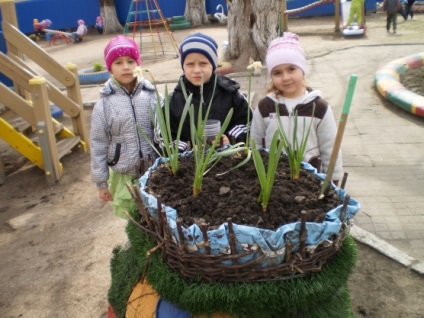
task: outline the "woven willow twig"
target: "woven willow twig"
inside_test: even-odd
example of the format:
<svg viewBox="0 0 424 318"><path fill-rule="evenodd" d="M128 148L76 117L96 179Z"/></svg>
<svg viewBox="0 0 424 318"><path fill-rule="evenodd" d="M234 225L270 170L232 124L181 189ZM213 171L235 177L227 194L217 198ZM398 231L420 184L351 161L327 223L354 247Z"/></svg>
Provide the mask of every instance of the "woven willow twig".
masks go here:
<svg viewBox="0 0 424 318"><path fill-rule="evenodd" d="M161 207L161 201L158 197L159 217L158 221L150 216L150 224L154 227L154 231L130 218L141 230L155 239L169 267L175 270L185 277L190 278L198 278L210 282L242 282L284 280L307 275L314 272L319 272L322 268L339 250L346 236L347 227L343 225L339 235L333 238L332 243L327 246L322 245L315 250L313 254L308 253L306 247L300 249L298 253L292 253L292 242L286 242L286 255L284 263L264 267L262 260L266 257L260 249L254 246L246 246L242 252L237 253L235 237L231 219L228 220L230 250L228 254L211 254L207 232L207 228L205 224L200 225L204 240L202 247L206 250L204 254L197 252L190 252L184 242L182 226L183 219L177 218L177 230L180 243L176 243L168 229L164 212ZM300 239L306 241L307 230L303 228ZM239 260L248 257L253 257L251 261L243 263Z"/></svg>

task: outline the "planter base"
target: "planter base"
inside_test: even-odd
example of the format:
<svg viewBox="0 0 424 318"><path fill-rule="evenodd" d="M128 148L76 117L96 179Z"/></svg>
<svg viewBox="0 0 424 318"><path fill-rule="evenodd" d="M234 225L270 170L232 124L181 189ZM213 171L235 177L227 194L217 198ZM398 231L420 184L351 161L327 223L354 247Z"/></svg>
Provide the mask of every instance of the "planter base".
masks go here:
<svg viewBox="0 0 424 318"><path fill-rule="evenodd" d="M330 262L325 265L320 273L312 273L308 277L304 277L282 281L277 281L245 283L205 283L192 279L188 280L177 274L165 264L158 250L150 255L150 262L146 258L147 252L157 245L153 240L139 230L137 226L130 222L126 228L131 245L128 249L115 249L111 263L112 283L108 295L108 300L113 307L118 317L124 317L127 310L128 300L148 264L145 278L159 295L182 310L198 316L225 311L229 315L240 317L322 317L353 317L350 301L350 296L346 284L356 262L357 249L353 237L347 236L337 255Z"/></svg>

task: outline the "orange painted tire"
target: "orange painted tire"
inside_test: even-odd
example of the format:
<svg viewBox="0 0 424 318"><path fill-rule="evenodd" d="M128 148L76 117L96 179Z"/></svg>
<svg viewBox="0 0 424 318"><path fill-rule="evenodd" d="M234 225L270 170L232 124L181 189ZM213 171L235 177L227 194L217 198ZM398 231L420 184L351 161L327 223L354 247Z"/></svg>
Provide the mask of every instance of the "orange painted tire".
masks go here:
<svg viewBox="0 0 424 318"><path fill-rule="evenodd" d="M216 74L225 75L231 73L233 69L232 66L232 64L228 62L218 62L217 68L216 68L215 72Z"/></svg>

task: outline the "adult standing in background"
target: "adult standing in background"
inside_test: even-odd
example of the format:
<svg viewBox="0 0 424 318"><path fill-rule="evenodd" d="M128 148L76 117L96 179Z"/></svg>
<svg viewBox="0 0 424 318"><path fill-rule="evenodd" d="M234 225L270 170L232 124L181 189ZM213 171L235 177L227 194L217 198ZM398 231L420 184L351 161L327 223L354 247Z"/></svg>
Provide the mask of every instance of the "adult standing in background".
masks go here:
<svg viewBox="0 0 424 318"><path fill-rule="evenodd" d="M406 4L405 5L405 20L409 19L408 18L408 16L409 14L412 20L413 18L413 13L412 6L414 5L415 1L416 0L407 0Z"/></svg>
<svg viewBox="0 0 424 318"><path fill-rule="evenodd" d="M397 25L397 15L401 6L399 0L384 0L383 7L383 11L385 11L387 15L386 22L386 28L387 32L390 32L390 28L392 23L393 23L393 33L396 33Z"/></svg>

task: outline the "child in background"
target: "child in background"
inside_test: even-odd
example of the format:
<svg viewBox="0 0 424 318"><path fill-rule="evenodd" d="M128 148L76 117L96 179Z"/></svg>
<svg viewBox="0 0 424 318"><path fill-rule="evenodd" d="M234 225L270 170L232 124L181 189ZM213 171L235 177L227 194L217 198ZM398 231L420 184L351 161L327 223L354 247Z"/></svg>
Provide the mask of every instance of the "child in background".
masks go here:
<svg viewBox="0 0 424 318"><path fill-rule="evenodd" d="M95 27L99 34L102 34L103 32L103 21L101 16L98 16L96 19Z"/></svg>
<svg viewBox="0 0 424 318"><path fill-rule="evenodd" d="M195 107L196 122L199 111L199 107L202 107L202 113L205 114L211 100L212 103L208 119L214 119L219 120L222 124L231 108L234 108L233 115L223 138L223 145L229 144L230 140L241 142L245 141L248 121L248 116L250 109L246 97L239 92L240 84L222 75L214 74L218 61L218 46L215 40L204 34L200 33L196 33L186 37L182 42L179 48L182 68L184 72L180 79L184 83L187 94L193 93L192 103ZM170 123L172 134L175 140L178 129L185 103L185 99L182 86L179 82L173 91L170 102ZM179 148L181 152L187 150L187 141L190 141L190 119L187 115L181 133ZM201 96L201 87L203 83L203 102L200 106ZM160 140L160 132L157 132L158 139Z"/></svg>
<svg viewBox="0 0 424 318"><path fill-rule="evenodd" d="M271 141L278 127L278 123L276 119L276 104L278 104L281 122L286 135L290 141L293 139L294 111L297 111L298 119L297 138L302 141L302 136L312 124L303 160L316 167L319 158L322 162L322 172L326 172L328 168L336 133L336 125L331 108L321 96L321 92L308 87L304 84L304 79L307 68L307 64L304 51L300 45L298 35L286 31L283 36L272 41L267 49L266 63L272 80L267 91L266 97L261 100L255 110L253 116L251 130L251 137L255 142L257 147L261 148L265 138L265 147L269 149ZM342 158L340 151L333 174L333 180L339 180L343 177L342 168Z"/></svg>
<svg viewBox="0 0 424 318"><path fill-rule="evenodd" d="M34 25L33 25L35 33L39 36L43 33L44 33L44 30L50 27L52 24L51 20L47 19L45 19L40 22L37 21L39 20L34 20Z"/></svg>
<svg viewBox="0 0 424 318"><path fill-rule="evenodd" d="M116 215L125 218L124 210L129 212L134 209L135 205L125 185L128 182L136 182L141 175L143 164L147 170L150 158L154 159L155 152L143 137L138 130L138 126L153 140L153 124L151 118L151 107L154 108L157 100L154 86L145 79L134 77L134 71L140 63L140 55L137 45L133 40L121 35L111 39L104 50L104 54L106 65L111 76L101 91L101 97L94 107L91 122L91 166L92 180L97 185L100 199L106 202L111 201Z"/></svg>
<svg viewBox="0 0 424 318"><path fill-rule="evenodd" d="M84 36L87 34L87 28L85 25L85 24L84 20L80 19L79 19L77 23L78 23L78 27L76 31L72 33L72 36L75 43L78 43L82 41Z"/></svg>

